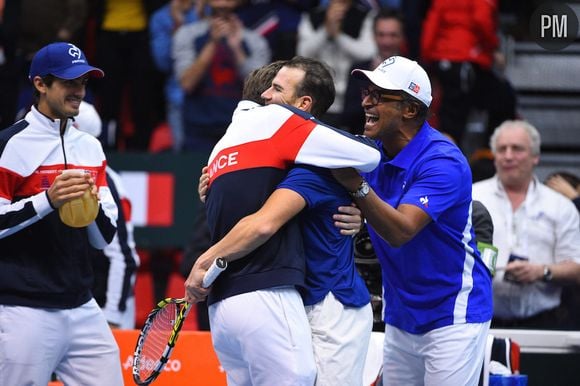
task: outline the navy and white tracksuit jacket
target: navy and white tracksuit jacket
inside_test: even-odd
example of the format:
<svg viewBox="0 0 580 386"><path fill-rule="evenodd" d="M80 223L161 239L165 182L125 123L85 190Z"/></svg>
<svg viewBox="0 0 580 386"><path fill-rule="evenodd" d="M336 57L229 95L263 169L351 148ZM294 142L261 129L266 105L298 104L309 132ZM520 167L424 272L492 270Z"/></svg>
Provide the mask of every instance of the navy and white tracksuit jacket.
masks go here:
<svg viewBox="0 0 580 386"><path fill-rule="evenodd" d="M380 154L373 141L329 127L317 121L309 114L289 106L275 105L261 106L251 101L241 101L233 115L232 121L226 133L214 147L208 162L210 179L206 205L208 223L213 243L218 241L231 230L240 219L259 210L287 173L288 169L295 164L305 164L329 168L353 167L363 171L371 171L379 164ZM227 268L216 280L209 295L208 304L212 304L228 297L257 290L281 286L304 286L305 259L301 234L297 220L293 219L272 236L267 242L244 258L232 261Z"/></svg>
<svg viewBox="0 0 580 386"><path fill-rule="evenodd" d="M68 119L65 133L60 135L60 121L50 119L33 107L23 120L0 132L0 304L45 308L67 309L79 306L91 299L92 271L88 245L102 249L111 241L116 232L117 209L106 183L106 159L99 141L90 135L72 127L72 119ZM62 169L78 168L90 171L99 190L99 212L96 220L87 227L75 229L62 223L56 210L51 207L46 192Z"/></svg>

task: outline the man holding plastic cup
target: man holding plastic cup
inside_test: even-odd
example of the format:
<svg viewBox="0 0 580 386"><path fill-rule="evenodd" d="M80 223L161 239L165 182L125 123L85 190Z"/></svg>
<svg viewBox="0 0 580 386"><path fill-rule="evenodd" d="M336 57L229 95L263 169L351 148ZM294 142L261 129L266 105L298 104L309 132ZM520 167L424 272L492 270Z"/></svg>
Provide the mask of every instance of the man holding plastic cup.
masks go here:
<svg viewBox="0 0 580 386"><path fill-rule="evenodd" d="M86 92L86 84L90 76L103 77L101 69L90 66L81 50L71 43L54 43L39 49L32 61L29 78L34 88L35 104L23 120L0 132L0 332L0 385L47 384L53 372L66 384L99 385L119 385L123 383L117 346L103 314L91 294L93 277L88 245L101 249L111 241L116 231L117 209L105 179L106 160L99 140L71 126Z"/></svg>

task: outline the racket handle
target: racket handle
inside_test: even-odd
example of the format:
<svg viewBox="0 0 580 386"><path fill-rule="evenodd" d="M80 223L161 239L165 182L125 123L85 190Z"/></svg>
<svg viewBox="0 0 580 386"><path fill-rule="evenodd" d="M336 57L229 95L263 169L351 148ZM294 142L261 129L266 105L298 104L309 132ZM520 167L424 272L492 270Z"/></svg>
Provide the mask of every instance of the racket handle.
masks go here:
<svg viewBox="0 0 580 386"><path fill-rule="evenodd" d="M227 261L221 257L214 260L214 261L206 273L203 279L202 286L205 288L209 287L212 284L219 274L227 268Z"/></svg>

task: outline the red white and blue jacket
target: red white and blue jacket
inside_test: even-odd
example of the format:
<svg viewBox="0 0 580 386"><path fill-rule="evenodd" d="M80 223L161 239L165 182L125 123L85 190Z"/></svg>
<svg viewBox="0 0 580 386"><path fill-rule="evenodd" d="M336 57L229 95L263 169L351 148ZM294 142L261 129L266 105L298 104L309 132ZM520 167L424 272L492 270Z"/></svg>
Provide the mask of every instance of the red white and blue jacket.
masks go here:
<svg viewBox="0 0 580 386"><path fill-rule="evenodd" d="M64 134L60 135L60 121L50 119L33 107L23 120L0 132L0 304L63 309L76 307L90 300L93 276L89 254L89 245L102 249L111 241L116 231L117 209L106 183L106 159L99 140L72 127L72 119L68 120ZM46 192L61 170L79 168L90 171L99 190L99 212L95 221L85 228L72 228L61 222L57 210L52 208Z"/></svg>
<svg viewBox="0 0 580 386"><path fill-rule="evenodd" d="M372 171L380 162L380 154L373 141L338 130L318 122L309 114L288 106L275 105L261 106L251 101L241 101L237 108L227 131L214 148L208 162L210 179L206 206L208 223L213 243L217 242L242 218L259 210L287 173L289 168L295 164L305 164L328 168L353 167L362 171ZM280 286L304 286L305 260L301 233L297 220L291 220L264 244L244 258L231 262L227 269L215 281L209 296L208 304L239 294Z"/></svg>

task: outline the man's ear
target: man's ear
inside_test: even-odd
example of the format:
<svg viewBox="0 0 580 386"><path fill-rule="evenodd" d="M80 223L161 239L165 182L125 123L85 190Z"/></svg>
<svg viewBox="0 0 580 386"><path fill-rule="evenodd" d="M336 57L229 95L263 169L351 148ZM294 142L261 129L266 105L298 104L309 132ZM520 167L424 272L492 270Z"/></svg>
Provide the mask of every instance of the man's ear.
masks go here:
<svg viewBox="0 0 580 386"><path fill-rule="evenodd" d="M46 91L47 87L40 76L35 76L33 79L33 85L41 94L46 93Z"/></svg>
<svg viewBox="0 0 580 386"><path fill-rule="evenodd" d="M415 103L410 102L412 103L407 102L404 107L403 116L406 119L413 119L418 116L419 110L419 106Z"/></svg>
<svg viewBox="0 0 580 386"><path fill-rule="evenodd" d="M312 108L312 104L313 102L312 97L306 95L299 98L298 104L296 107L303 111L311 112Z"/></svg>

